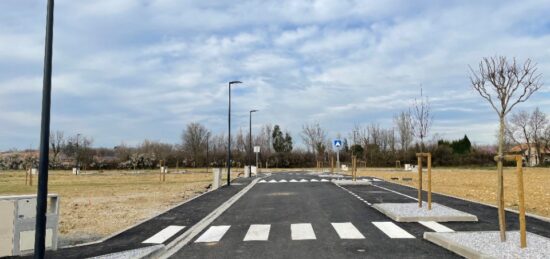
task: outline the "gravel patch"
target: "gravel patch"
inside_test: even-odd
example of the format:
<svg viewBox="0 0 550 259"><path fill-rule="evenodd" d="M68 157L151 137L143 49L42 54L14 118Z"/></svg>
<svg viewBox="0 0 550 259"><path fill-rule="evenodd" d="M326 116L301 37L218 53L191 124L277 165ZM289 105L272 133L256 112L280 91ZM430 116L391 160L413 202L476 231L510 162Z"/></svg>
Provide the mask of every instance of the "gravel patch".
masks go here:
<svg viewBox="0 0 550 259"><path fill-rule="evenodd" d="M504 242L500 242L499 231L482 231L480 232L465 232L443 233L426 233L425 236L432 236L432 238L425 238L448 249L458 254L469 257L509 258L530 258L537 259L550 258L550 239L531 233L527 232L527 247L522 249L520 246L520 235L519 231L507 231L507 240ZM433 241L430 239L437 239Z"/></svg>
<svg viewBox="0 0 550 259"><path fill-rule="evenodd" d="M419 208L417 203L384 203L374 204L373 207L394 220L400 222L434 221L440 222L457 221L477 221L477 216L444 206L436 203L432 203L432 209L428 211L427 203L423 202L423 207Z"/></svg>

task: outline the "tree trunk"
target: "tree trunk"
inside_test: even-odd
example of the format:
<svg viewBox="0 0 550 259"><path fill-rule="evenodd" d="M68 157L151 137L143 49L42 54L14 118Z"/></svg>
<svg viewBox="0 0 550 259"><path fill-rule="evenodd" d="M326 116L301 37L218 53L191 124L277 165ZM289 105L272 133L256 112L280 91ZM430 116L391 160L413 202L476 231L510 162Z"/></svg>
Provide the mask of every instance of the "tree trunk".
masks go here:
<svg viewBox="0 0 550 259"><path fill-rule="evenodd" d="M505 219L504 200L504 196L503 173L503 161L504 133L505 129L504 119L504 115L500 115L500 122L498 142L499 142L498 147L498 158L497 162L498 180L497 201L498 205L498 215L499 221L500 237L502 242L506 241L506 224Z"/></svg>

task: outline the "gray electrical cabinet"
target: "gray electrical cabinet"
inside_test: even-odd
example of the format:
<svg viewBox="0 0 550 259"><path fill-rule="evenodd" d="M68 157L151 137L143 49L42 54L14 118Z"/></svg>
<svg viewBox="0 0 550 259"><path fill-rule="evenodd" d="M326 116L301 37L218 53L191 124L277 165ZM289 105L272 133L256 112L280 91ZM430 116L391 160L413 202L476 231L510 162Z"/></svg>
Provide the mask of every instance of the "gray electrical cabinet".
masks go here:
<svg viewBox="0 0 550 259"><path fill-rule="evenodd" d="M36 216L36 206L37 202L36 195L22 195L20 196L0 196L0 229L0 257L7 256L14 256L27 254L33 252L34 247ZM46 231L46 249L53 250L57 249L59 215L59 199L57 194L49 194L48 201Z"/></svg>

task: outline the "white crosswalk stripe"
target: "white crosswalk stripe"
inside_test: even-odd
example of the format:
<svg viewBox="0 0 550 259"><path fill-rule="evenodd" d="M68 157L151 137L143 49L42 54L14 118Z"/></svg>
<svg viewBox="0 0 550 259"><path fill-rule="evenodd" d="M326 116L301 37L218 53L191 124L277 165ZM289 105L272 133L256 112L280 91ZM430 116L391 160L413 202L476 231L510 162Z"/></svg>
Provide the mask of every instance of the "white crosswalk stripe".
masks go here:
<svg viewBox="0 0 550 259"><path fill-rule="evenodd" d="M266 183L266 180L260 180L259 183Z"/></svg>
<svg viewBox="0 0 550 259"><path fill-rule="evenodd" d="M273 179L268 182L270 183L277 183L277 181Z"/></svg>
<svg viewBox="0 0 550 259"><path fill-rule="evenodd" d="M283 179L279 181L279 183L286 182L288 181L284 179Z"/></svg>
<svg viewBox="0 0 550 259"><path fill-rule="evenodd" d="M307 182L309 181L305 179L301 179L300 182Z"/></svg>
<svg viewBox="0 0 550 259"><path fill-rule="evenodd" d="M271 226L268 224L263 224L259 225L251 225L243 241L267 241L269 236L270 228Z"/></svg>
<svg viewBox="0 0 550 259"><path fill-rule="evenodd" d="M220 241L222 237L223 237L230 227L231 226L224 225L220 226L212 226L199 237L195 242L195 243L208 242L216 242Z"/></svg>
<svg viewBox="0 0 550 259"><path fill-rule="evenodd" d="M310 182L318 182L318 180L316 179L311 179Z"/></svg>
<svg viewBox="0 0 550 259"><path fill-rule="evenodd" d="M330 181L326 179L322 179L321 182L328 182Z"/></svg>
<svg viewBox="0 0 550 259"><path fill-rule="evenodd" d="M316 237L311 224L309 223L300 223L298 224L291 224L291 236L292 240L312 240L316 239Z"/></svg>
<svg viewBox="0 0 550 259"><path fill-rule="evenodd" d="M299 182L297 180L293 179L291 179L290 182Z"/></svg>
<svg viewBox="0 0 550 259"><path fill-rule="evenodd" d="M434 221L419 221L418 223L422 224L422 225L435 231L436 232L453 232L455 231L445 226Z"/></svg>
<svg viewBox="0 0 550 259"><path fill-rule="evenodd" d="M336 231L341 239L365 239L365 238L355 226L350 222L345 222L347 223L331 223L333 227Z"/></svg>
<svg viewBox="0 0 550 259"><path fill-rule="evenodd" d="M395 224L391 222L372 222L375 226L387 235L388 237L393 238L415 238L415 237L406 231Z"/></svg>
<svg viewBox="0 0 550 259"><path fill-rule="evenodd" d="M161 244L176 234L180 231L186 227L184 226L178 226L172 225L165 228L159 232L142 242L142 243Z"/></svg>

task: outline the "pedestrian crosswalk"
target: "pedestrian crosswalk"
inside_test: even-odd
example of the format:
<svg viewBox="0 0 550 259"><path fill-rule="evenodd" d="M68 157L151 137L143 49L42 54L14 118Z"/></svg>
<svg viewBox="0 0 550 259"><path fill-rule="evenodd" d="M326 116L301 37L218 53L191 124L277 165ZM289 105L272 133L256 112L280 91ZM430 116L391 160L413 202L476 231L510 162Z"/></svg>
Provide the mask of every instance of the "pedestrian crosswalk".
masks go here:
<svg viewBox="0 0 550 259"><path fill-rule="evenodd" d="M294 179L286 180L288 179L274 180L276 179L267 180L263 179L258 182L259 183L300 183L319 182L330 182L330 180L326 179L305 179L301 178L303 179Z"/></svg>
<svg viewBox="0 0 550 259"><path fill-rule="evenodd" d="M365 234L368 234L368 231L380 231L386 236L391 239L412 239L417 238L404 229L393 222L388 221L370 222L375 227L365 232L365 225L363 225L363 233L351 222L333 222L330 225L334 231L330 231L343 240L350 239L358 240L365 239ZM329 225L315 226L310 223L295 223L285 227L290 227L290 234L289 239L294 241L307 240L315 240L319 238L314 230L320 231L322 227L326 227ZM246 242L251 241L269 241L270 233L272 228L271 224L251 224L242 240ZM195 241L195 243L203 243L220 242L231 226L227 225L221 225L219 226L211 226L200 236ZM431 221L429 222L417 222L437 232L452 232L453 230L436 222ZM321 231L318 233L327 233L327 231Z"/></svg>

